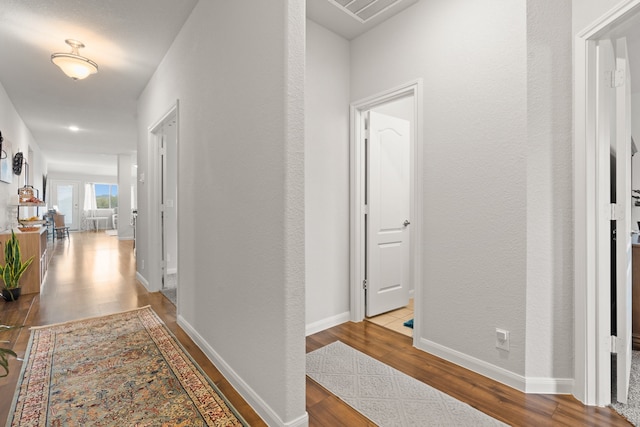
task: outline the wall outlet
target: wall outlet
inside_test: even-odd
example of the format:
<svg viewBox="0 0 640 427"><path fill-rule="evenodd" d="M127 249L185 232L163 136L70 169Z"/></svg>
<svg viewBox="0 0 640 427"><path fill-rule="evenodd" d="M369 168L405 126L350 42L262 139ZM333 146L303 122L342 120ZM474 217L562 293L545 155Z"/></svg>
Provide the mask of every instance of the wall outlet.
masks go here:
<svg viewBox="0 0 640 427"><path fill-rule="evenodd" d="M510 341L509 331L502 329L498 328L497 327L495 331L496 333L496 348L507 351L509 351Z"/></svg>
<svg viewBox="0 0 640 427"><path fill-rule="evenodd" d="M145 263L143 258L141 261L141 270L144 270L145 266Z"/></svg>

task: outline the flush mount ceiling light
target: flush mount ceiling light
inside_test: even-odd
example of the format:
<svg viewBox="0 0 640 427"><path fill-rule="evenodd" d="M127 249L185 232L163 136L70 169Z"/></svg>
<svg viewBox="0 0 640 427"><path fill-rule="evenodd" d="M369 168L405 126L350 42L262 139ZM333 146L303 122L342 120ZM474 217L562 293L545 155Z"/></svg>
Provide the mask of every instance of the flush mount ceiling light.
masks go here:
<svg viewBox="0 0 640 427"><path fill-rule="evenodd" d="M51 55L51 61L56 65L69 77L75 80L80 80L85 78L92 74L98 73L98 65L93 61L85 57L79 55L79 49L85 47L84 43L72 39L68 39L64 41L71 47L72 51L69 53L55 53Z"/></svg>

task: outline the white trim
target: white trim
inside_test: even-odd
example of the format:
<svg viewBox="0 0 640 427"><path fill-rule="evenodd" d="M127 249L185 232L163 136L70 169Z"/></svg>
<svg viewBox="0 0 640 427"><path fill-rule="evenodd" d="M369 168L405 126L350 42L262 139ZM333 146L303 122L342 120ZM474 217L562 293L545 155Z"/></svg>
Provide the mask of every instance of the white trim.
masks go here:
<svg viewBox="0 0 640 427"><path fill-rule="evenodd" d="M139 272L136 272L136 279L145 287L148 292L149 290L149 283L145 277Z"/></svg>
<svg viewBox="0 0 640 427"><path fill-rule="evenodd" d="M333 327L349 321L350 317L350 312L344 312L344 313L329 317L315 322L311 324L306 324L305 337L316 333Z"/></svg>
<svg viewBox="0 0 640 427"><path fill-rule="evenodd" d="M279 418L277 414L242 378L239 374L234 371L231 367L181 315L177 315L177 323L202 351L207 357L247 402L269 426L296 427L308 426L308 414L306 413L302 416L289 422L285 422Z"/></svg>
<svg viewBox="0 0 640 427"><path fill-rule="evenodd" d="M569 378L542 378L534 377L528 378L482 360L441 345L432 341L424 339L419 339L416 347L422 350L479 374L525 393L554 394L570 394L573 388L573 379Z"/></svg>
<svg viewBox="0 0 640 427"><path fill-rule="evenodd" d="M574 380L571 378L554 378L532 377L525 377L526 386L525 393L538 394L571 394L574 386Z"/></svg>
<svg viewBox="0 0 640 427"><path fill-rule="evenodd" d="M605 295L609 284L598 279L598 266L607 261L610 253L598 248L598 225L603 220L605 213L599 208L598 195L598 170L597 163L598 153L596 111L596 40L613 27L640 10L640 0L625 0L578 33L575 39L574 52L574 234L574 380L573 395L586 405L606 405L611 401L605 385L609 363L609 339L606 335L606 316L599 295Z"/></svg>
<svg viewBox="0 0 640 427"><path fill-rule="evenodd" d="M175 117L176 123L176 144L178 144L179 138L179 102L177 99L174 104L154 123L148 127L148 172L147 181L148 189L147 194L148 200L149 214L148 218L149 222L147 265L150 284L148 288L150 292L161 291L162 268L161 261L162 257L161 250L160 238L162 231L159 211L160 199L159 194L160 190L159 153L159 142L158 133L167 122ZM179 223L177 233L179 234ZM176 199L176 207L178 202Z"/></svg>
<svg viewBox="0 0 640 427"><path fill-rule="evenodd" d="M350 231L350 306L351 320L355 322L363 321L365 314L365 293L362 287L364 276L364 242L363 223L364 207L363 168L362 161L363 153L361 133L362 113L376 106L404 97L412 97L414 103L412 123L415 137L411 148L412 174L411 207L411 221L412 225L411 250L414 286L415 293L414 342L420 335L420 301L422 281L421 262L422 222L422 182L423 172L422 167L423 145L422 96L423 86L422 79L418 79L350 104L350 125L351 129L350 146Z"/></svg>

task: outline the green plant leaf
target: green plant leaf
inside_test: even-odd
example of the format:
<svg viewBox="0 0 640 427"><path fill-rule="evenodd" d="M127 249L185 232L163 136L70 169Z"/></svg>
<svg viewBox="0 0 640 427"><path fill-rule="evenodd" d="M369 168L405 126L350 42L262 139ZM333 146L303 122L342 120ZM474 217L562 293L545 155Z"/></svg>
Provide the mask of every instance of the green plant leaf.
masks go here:
<svg viewBox="0 0 640 427"><path fill-rule="evenodd" d="M9 374L9 356L12 356L17 358L17 354L13 351L9 349L4 348L0 348L0 366L4 371L4 373L0 374L0 378L5 377Z"/></svg>

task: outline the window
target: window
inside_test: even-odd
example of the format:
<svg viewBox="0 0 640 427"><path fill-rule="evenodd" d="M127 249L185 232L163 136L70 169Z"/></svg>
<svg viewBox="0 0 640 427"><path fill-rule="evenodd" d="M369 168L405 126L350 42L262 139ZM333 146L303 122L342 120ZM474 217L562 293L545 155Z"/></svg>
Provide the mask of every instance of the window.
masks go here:
<svg viewBox="0 0 640 427"><path fill-rule="evenodd" d="M107 208L116 208L118 205L118 188L117 184L95 184L96 206L98 209Z"/></svg>

